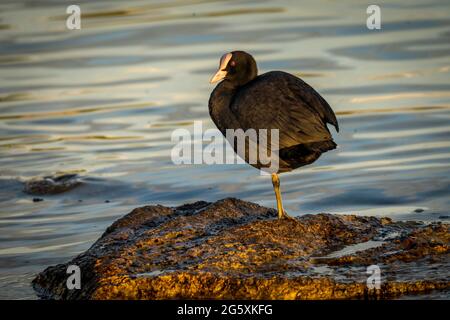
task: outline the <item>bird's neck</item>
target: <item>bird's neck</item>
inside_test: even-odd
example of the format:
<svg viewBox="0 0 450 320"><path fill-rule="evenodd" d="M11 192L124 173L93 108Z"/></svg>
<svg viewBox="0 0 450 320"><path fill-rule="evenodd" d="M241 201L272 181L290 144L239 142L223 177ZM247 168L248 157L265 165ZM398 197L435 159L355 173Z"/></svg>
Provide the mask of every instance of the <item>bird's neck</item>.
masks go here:
<svg viewBox="0 0 450 320"><path fill-rule="evenodd" d="M230 107L236 93L238 89L238 87L226 80L218 84L211 95L209 102L209 112L211 117L213 121L216 125L219 130L225 135L227 129L237 129L240 127L238 122Z"/></svg>

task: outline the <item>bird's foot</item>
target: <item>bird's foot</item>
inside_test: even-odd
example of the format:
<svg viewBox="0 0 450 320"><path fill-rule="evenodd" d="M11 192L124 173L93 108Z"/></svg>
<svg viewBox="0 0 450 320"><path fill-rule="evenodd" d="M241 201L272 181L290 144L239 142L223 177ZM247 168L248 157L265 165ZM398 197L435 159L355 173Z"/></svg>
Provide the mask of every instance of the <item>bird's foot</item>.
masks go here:
<svg viewBox="0 0 450 320"><path fill-rule="evenodd" d="M278 215L279 219L286 219L291 220L297 222L298 222L298 220L291 216L286 213L287 212L283 210L282 212L283 213Z"/></svg>

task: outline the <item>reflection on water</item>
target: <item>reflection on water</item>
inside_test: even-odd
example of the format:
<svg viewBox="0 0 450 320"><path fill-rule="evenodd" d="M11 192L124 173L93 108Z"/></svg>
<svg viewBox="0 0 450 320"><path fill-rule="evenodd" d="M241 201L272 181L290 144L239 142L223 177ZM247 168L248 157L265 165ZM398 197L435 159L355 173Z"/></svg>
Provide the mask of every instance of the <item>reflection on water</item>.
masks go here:
<svg viewBox="0 0 450 320"><path fill-rule="evenodd" d="M448 1L434 1L425 5L420 1L396 1L382 6L382 31L368 31L365 24L367 5L359 1L340 3L324 1L201 1L78 1L82 9L82 31L67 31L65 27L67 1L6 1L0 2L0 294L0 298L35 298L29 284L35 273L49 265L62 262L88 248L110 223L136 206L157 203L173 206L198 200L212 201L232 196L270 206L275 205L270 181L248 165L174 166L170 160L171 132L177 128L191 128L194 120L202 120L204 128L214 128L206 108L212 86L207 83L222 53L235 49L250 51L256 57L261 72L280 69L299 75L321 92L337 112L342 132L335 137L340 148L326 154L313 165L281 176L287 211L293 215L322 212L388 215L395 219L448 220L450 133L450 25ZM35 177L67 172L78 173L84 182L82 186L64 194L43 197L45 201L33 202L33 197L22 192L23 181Z"/></svg>

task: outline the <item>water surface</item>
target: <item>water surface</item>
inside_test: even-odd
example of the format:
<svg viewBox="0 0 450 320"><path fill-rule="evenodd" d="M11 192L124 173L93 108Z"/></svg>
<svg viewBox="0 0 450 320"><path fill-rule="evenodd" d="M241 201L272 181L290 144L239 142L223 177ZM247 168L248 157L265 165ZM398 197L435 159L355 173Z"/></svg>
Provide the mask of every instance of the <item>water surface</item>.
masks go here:
<svg viewBox="0 0 450 320"><path fill-rule="evenodd" d="M318 90L336 111L342 131L334 136L340 148L324 155L313 165L281 176L286 209L292 215L323 212L389 216L394 219L448 221L449 190L450 118L450 1L392 1L382 3L382 30L372 32L366 28L366 3L359 1L334 2L324 1L78 1L82 11L82 30L68 31L65 26L66 10L71 1L21 1L3 0L0 7L0 298L36 298L29 284L35 274L49 265L63 262L88 248L114 220L138 206L149 204L178 205L199 200L213 201L227 197L237 197L275 208L275 201L270 180L248 165L173 165L170 156L172 131L178 128L190 129L196 120L203 121L204 128L214 128L208 114L207 103L212 87L208 82L222 54L237 49L250 51L257 60L260 71L283 70L300 76ZM85 184L65 194L44 197L43 202L32 202L33 196L22 193L23 181L57 173L79 173Z"/></svg>

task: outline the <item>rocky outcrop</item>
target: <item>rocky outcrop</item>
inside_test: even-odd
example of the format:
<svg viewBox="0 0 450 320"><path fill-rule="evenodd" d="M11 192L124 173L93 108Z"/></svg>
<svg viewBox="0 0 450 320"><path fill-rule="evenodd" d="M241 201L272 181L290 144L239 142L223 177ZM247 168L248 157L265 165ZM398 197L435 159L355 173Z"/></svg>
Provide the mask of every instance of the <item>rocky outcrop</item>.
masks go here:
<svg viewBox="0 0 450 320"><path fill-rule="evenodd" d="M214 203L199 202L174 208L159 206L146 206L135 210L112 224L92 247L69 262L47 268L32 281L37 294L44 298L65 299L299 299L391 298L406 294L420 294L433 290L449 289L449 225L440 223L394 222L388 218L362 217L351 215L316 214L302 216L293 220L277 220L275 210L235 199L225 199ZM68 290L66 286L68 265L78 265L81 270L81 289ZM369 288L367 283L368 271L379 268L381 277L380 288Z"/></svg>
<svg viewBox="0 0 450 320"><path fill-rule="evenodd" d="M82 184L77 174L63 174L65 175L52 176L48 176L41 178L36 178L25 182L23 191L28 194L35 195L52 195L62 193L73 189L77 187Z"/></svg>

